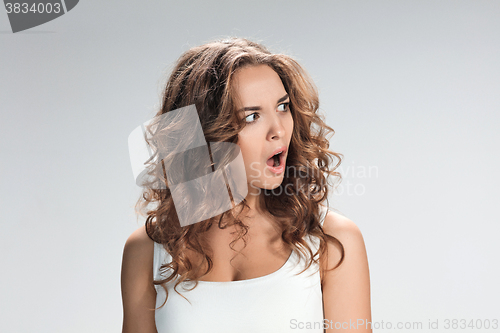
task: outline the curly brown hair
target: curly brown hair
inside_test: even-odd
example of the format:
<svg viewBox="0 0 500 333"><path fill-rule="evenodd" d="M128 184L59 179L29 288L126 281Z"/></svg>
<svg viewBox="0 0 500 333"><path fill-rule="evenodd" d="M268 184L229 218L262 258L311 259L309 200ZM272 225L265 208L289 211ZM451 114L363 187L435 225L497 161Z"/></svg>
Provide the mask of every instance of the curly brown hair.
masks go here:
<svg viewBox="0 0 500 333"><path fill-rule="evenodd" d="M270 213L286 247L309 258L306 269L314 262L323 261L329 240L341 249L341 258L335 268L341 264L344 258L344 248L336 238L324 233L320 223L319 204L328 199L329 185L329 178L342 179L341 174L335 171L340 165L343 155L329 150L329 138L336 132L324 122L324 116L318 113L319 103L317 88L304 70L292 57L281 54L273 54L260 44L241 38L229 38L208 43L188 50L178 60L166 84L158 116L174 110L194 104L207 142L238 142L238 132L246 125L237 116L235 110L235 95L231 85L235 72L245 66L268 65L278 74L290 99L289 105L294 124L286 165L287 171L280 187L274 190L263 189L259 197L260 206ZM229 247L242 238L244 242L249 228L238 217L243 208L248 206L245 199L230 210L201 222L182 227L179 222L165 171L165 162L170 160L161 155L160 143L164 141L169 132L156 130L152 124L147 129L152 138L148 142L154 156L160 156L161 163L149 162L150 181L143 184L143 191L136 205L136 212L146 217L146 232L152 240L161 244L172 257L172 261L162 265L160 270L165 279L152 281L156 285L162 285L167 295L164 305L168 296L167 283L176 279L174 290L183 297L177 290L178 285L184 281L195 282L194 289L198 284L199 278L211 271L213 264L210 247L203 236L215 222L222 229L233 225L237 225L237 236ZM204 272L199 265L195 267L186 255L186 251L194 251L201 255L207 268ZM319 249L314 255L304 238L307 234L320 239ZM154 204L154 209L147 210L150 204ZM331 168L335 158L339 161ZM157 186L159 181L163 186Z"/></svg>

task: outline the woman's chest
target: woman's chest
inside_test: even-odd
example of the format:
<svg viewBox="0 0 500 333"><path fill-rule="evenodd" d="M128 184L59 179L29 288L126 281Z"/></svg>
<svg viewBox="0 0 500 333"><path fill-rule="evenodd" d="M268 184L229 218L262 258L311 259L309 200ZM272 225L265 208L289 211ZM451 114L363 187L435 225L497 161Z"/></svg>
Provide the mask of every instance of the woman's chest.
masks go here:
<svg viewBox="0 0 500 333"><path fill-rule="evenodd" d="M229 248L220 247L215 247L212 259L213 266L209 273L201 277L200 280L207 281L221 282L247 280L264 276L271 274L283 267L291 255L292 250L287 250L284 246L272 245L258 245L250 244L240 252L234 251Z"/></svg>
<svg viewBox="0 0 500 333"><path fill-rule="evenodd" d="M310 322L319 325L323 319L323 306L320 279L319 273L314 265L305 271L300 273L304 268L304 263L300 262L296 253L292 253L285 265L269 275L251 279L226 282L199 281L195 289L190 290L195 284L180 284L177 288L178 293L173 289L174 283L168 285L168 297L166 305L156 311L155 316L158 332L290 332L296 332L298 323ZM157 297L157 308L164 302L165 293L160 287ZM318 330L308 330L308 332L323 332L317 325Z"/></svg>

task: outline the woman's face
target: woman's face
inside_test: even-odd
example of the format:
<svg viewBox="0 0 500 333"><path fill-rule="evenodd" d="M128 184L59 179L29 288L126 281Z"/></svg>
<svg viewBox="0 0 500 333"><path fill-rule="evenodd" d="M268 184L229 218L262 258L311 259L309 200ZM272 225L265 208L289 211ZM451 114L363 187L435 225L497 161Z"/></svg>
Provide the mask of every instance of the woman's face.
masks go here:
<svg viewBox="0 0 500 333"><path fill-rule="evenodd" d="M260 65L241 68L234 74L233 88L235 92L235 100L238 117L247 124L238 134L238 144L241 150L245 166L248 185L249 194L258 195L261 189L273 189L279 186L283 181L287 155L294 124L289 107L290 100L279 76L272 68L266 65ZM271 157L280 151L281 154Z"/></svg>

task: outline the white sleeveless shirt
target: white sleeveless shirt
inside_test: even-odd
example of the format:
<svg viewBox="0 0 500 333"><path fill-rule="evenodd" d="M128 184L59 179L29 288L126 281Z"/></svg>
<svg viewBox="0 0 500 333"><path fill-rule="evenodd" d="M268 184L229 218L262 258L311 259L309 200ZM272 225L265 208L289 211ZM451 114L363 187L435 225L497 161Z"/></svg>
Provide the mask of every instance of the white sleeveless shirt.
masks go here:
<svg viewBox="0 0 500 333"><path fill-rule="evenodd" d="M323 332L323 305L319 265L314 263L305 271L299 274L306 266L304 259L300 260L300 256L293 251L283 267L270 274L251 279L223 282L199 281L197 287L192 290L185 290L194 287L194 282L178 285L177 290L187 298L189 302L182 297L174 290L175 280L167 283L168 299L164 306L155 311L155 320L158 333L211 333L231 333L302 332ZM160 266L171 261L171 257L161 244L154 242L154 279L160 279ZM154 286L157 292L156 303L157 308L165 301L165 290L160 286ZM319 247L319 239L307 235L305 239L314 254ZM320 205L320 222L322 226L328 209Z"/></svg>

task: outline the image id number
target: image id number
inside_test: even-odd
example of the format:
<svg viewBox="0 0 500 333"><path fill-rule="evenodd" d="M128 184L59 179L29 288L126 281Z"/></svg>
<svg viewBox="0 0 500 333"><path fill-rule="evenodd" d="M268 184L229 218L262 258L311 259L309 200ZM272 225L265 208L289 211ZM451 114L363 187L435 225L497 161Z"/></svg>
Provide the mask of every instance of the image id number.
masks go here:
<svg viewBox="0 0 500 333"><path fill-rule="evenodd" d="M28 3L4 3L8 14L13 13L56 13L56 14L61 12L61 3L44 3L32 4L30 7Z"/></svg>
<svg viewBox="0 0 500 333"><path fill-rule="evenodd" d="M444 319L444 328L447 329L495 329L499 328L497 319L491 319L493 320L485 319L484 320L478 319L474 320L474 319L469 320L463 319Z"/></svg>

